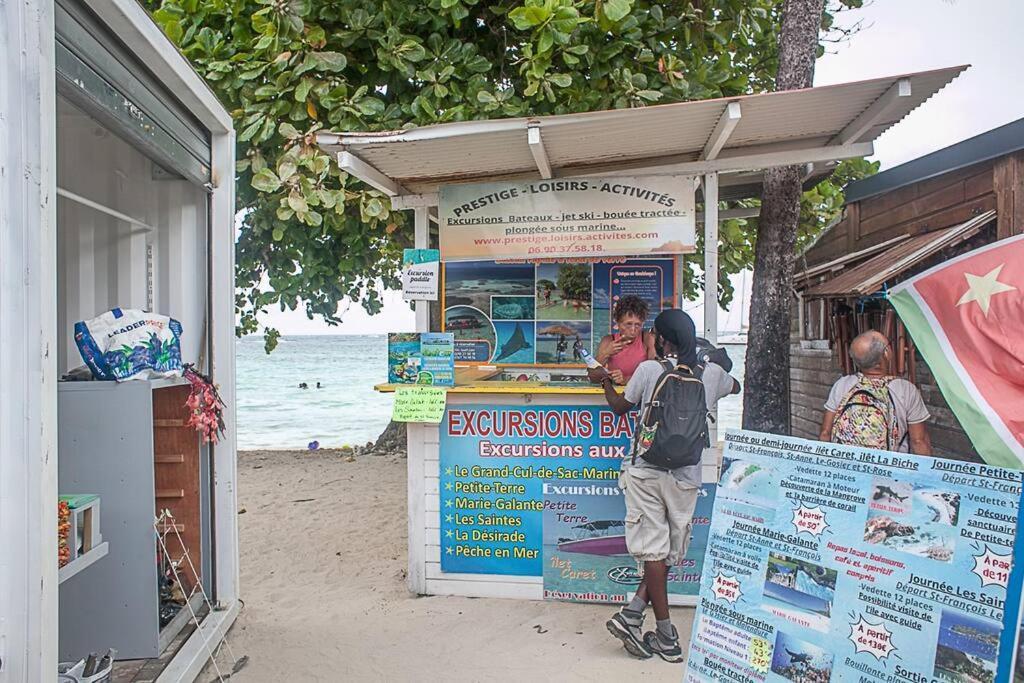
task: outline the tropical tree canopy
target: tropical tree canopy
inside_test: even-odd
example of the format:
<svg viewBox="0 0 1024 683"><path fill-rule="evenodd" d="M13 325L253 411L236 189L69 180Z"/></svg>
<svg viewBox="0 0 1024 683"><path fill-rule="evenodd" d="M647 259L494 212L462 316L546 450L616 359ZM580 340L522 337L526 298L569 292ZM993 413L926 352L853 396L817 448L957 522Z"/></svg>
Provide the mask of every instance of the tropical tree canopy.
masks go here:
<svg viewBox="0 0 1024 683"><path fill-rule="evenodd" d="M237 247L237 306L239 335L259 330L258 315L272 305L293 309L303 305L308 316L339 324L339 305L357 301L372 313L380 310L382 288L397 288L402 247L411 246L411 223L399 212L391 212L388 198L347 176L314 142L318 130L376 131L459 120L567 113L770 91L775 73L780 0L330 0L147 0L153 15L231 110L238 136L238 206L241 226ZM740 247L735 254L723 253L723 296L729 297L727 275L751 264L751 251ZM268 352L276 342L276 331L266 330ZM849 7L862 0L833 0Z"/></svg>

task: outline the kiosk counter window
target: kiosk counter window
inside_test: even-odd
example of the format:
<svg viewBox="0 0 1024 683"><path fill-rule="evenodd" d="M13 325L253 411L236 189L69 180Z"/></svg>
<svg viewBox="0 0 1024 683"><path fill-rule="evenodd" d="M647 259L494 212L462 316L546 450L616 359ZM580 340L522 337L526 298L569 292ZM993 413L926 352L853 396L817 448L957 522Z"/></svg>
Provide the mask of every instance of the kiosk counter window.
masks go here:
<svg viewBox="0 0 1024 683"><path fill-rule="evenodd" d="M410 589L418 593L615 603L627 602L640 580L638 569L625 547L625 506L618 479L623 459L629 457L635 415L617 416L607 407L601 387L589 383L578 349L594 351L603 336L616 331L611 312L617 300L632 294L647 301L651 314L644 327L649 330L658 311L677 305L680 256L551 263L477 261L443 263L441 295L442 327L455 337L456 382L447 392L446 409L440 424L408 424L409 478ZM717 472L717 456L708 453L689 554L670 574L671 600L677 604L695 604Z"/></svg>

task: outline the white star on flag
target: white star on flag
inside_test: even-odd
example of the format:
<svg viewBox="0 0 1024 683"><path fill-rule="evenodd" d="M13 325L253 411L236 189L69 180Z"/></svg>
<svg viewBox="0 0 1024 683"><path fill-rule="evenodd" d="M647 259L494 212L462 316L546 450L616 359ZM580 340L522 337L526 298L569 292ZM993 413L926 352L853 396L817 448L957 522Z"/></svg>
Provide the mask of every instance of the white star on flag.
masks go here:
<svg viewBox="0 0 1024 683"><path fill-rule="evenodd" d="M968 289L957 303L958 307L973 301L977 301L986 318L989 312L991 299L996 294L1017 290L1016 287L997 281L1004 264L995 268L985 275L980 276L969 273L964 273L968 285Z"/></svg>

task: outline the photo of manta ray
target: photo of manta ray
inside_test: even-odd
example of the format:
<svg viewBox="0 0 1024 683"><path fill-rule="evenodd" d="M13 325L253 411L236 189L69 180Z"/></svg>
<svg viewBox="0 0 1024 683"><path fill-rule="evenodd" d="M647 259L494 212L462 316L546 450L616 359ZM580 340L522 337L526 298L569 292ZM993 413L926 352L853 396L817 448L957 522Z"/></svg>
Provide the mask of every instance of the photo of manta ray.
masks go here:
<svg viewBox="0 0 1024 683"><path fill-rule="evenodd" d="M516 364L533 364L535 360L534 335L535 323L526 321L493 321L497 337L496 351L492 359L493 363Z"/></svg>
<svg viewBox="0 0 1024 683"><path fill-rule="evenodd" d="M821 648L778 630L770 670L777 675L796 683L826 683L830 681L833 664L833 656Z"/></svg>

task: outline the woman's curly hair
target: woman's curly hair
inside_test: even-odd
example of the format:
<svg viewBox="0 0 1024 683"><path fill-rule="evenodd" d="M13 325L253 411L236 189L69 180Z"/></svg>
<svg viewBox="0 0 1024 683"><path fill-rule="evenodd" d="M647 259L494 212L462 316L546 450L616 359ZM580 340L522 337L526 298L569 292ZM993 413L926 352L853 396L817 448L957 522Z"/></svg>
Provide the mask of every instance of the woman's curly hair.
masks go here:
<svg viewBox="0 0 1024 683"><path fill-rule="evenodd" d="M615 305L613 311L613 320L617 322L625 315L633 315L637 317L642 321L646 321L649 313L649 307L646 301L635 295L627 295L618 300Z"/></svg>

